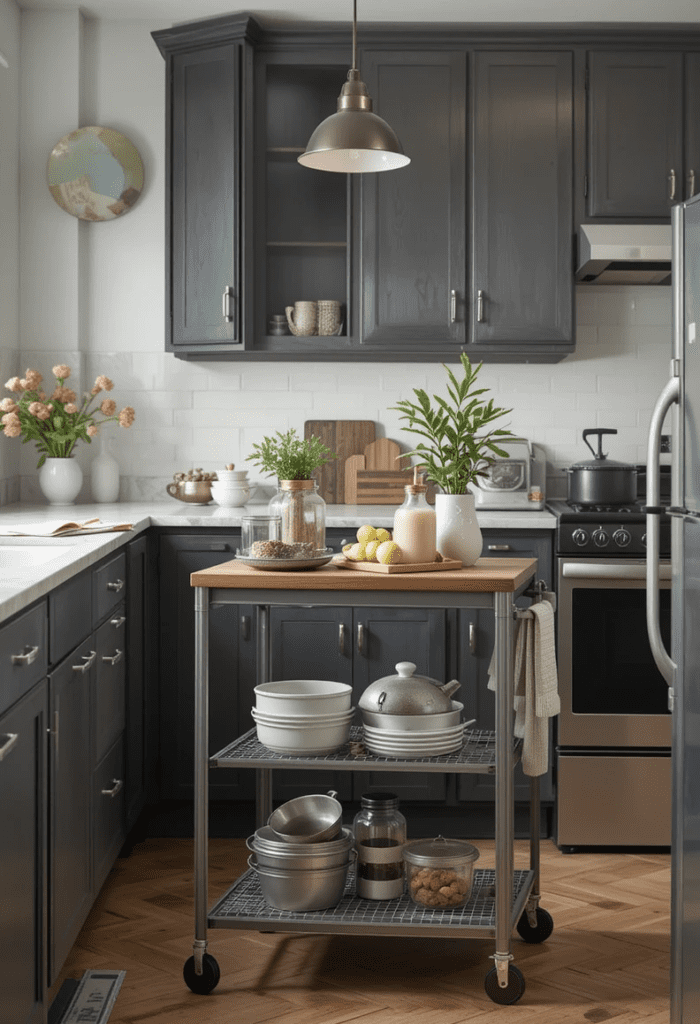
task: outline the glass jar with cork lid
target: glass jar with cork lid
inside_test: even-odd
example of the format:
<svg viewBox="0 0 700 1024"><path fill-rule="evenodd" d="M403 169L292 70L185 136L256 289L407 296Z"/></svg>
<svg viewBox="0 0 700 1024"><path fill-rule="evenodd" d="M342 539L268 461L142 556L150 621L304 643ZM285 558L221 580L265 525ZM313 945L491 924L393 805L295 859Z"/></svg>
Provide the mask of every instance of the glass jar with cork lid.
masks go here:
<svg viewBox="0 0 700 1024"><path fill-rule="evenodd" d="M270 515L280 516L281 522L281 540L286 544L294 546L297 554L315 555L317 552L325 550L325 501L318 493L318 483L311 479L294 479L292 480L279 480L279 491L269 502L268 511Z"/></svg>
<svg viewBox="0 0 700 1024"><path fill-rule="evenodd" d="M413 483L405 485L405 501L396 511L394 517L393 539L402 552L401 563L421 563L434 562L436 558L436 518L434 509L428 504L426 496L427 487L415 466Z"/></svg>

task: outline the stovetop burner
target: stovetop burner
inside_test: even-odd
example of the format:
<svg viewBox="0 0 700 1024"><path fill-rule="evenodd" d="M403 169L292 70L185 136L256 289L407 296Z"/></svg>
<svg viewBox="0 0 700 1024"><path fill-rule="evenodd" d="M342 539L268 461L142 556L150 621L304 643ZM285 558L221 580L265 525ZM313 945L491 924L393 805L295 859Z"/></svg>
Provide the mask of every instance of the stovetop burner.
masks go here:
<svg viewBox="0 0 700 1024"><path fill-rule="evenodd" d="M559 499L548 502L546 507L557 516L556 541L558 554L603 557L644 557L646 553L646 515L643 510L644 502L640 499L630 505L583 505ZM660 539L661 557L668 557L670 550L670 518L662 515Z"/></svg>

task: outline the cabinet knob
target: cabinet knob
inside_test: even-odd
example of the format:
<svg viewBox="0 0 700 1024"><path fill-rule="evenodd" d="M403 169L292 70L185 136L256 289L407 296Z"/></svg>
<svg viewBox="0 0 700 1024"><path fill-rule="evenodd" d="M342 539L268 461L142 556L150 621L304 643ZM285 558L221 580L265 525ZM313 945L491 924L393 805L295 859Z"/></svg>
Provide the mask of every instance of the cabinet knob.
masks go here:
<svg viewBox="0 0 700 1024"><path fill-rule="evenodd" d="M113 666L117 664L123 657L123 651L116 649L116 652L114 656L103 656L102 658L103 662L109 663Z"/></svg>
<svg viewBox="0 0 700 1024"><path fill-rule="evenodd" d="M7 733L6 735L5 741L0 748L0 762L7 756L17 743L19 738L19 734L13 733Z"/></svg>
<svg viewBox="0 0 700 1024"><path fill-rule="evenodd" d="M83 660L83 664L79 665L73 665L73 670L83 674L87 672L94 662L96 657L96 651L92 651L87 655L82 656Z"/></svg>
<svg viewBox="0 0 700 1024"><path fill-rule="evenodd" d="M116 628L120 628L124 624L126 620L126 616L118 616L110 619L110 624Z"/></svg>
<svg viewBox="0 0 700 1024"><path fill-rule="evenodd" d="M112 779L113 785L111 789L102 789L100 794L114 798L119 792L123 786L123 780Z"/></svg>
<svg viewBox="0 0 700 1024"><path fill-rule="evenodd" d="M107 585L107 589L111 591L118 592L123 588L125 584L123 580L117 579L116 581L108 582Z"/></svg>
<svg viewBox="0 0 700 1024"><path fill-rule="evenodd" d="M32 646L26 645L23 652L24 653L11 655L11 663L14 665L20 665L24 666L32 664L35 660L39 651L39 646Z"/></svg>
<svg viewBox="0 0 700 1024"><path fill-rule="evenodd" d="M674 169L671 169L668 176L669 180L669 197L671 201L675 201L676 191L676 173Z"/></svg>

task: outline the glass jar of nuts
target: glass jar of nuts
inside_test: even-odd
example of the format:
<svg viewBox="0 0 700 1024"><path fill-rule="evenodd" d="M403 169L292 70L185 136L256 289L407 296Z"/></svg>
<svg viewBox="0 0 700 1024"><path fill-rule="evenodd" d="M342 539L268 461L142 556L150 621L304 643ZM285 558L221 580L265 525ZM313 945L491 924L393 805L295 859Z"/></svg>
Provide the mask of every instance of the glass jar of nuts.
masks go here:
<svg viewBox="0 0 700 1024"><path fill-rule="evenodd" d="M471 895L474 863L480 856L478 849L465 840L438 838L415 840L406 844L403 851L409 895L414 902L422 907L448 910L466 903Z"/></svg>

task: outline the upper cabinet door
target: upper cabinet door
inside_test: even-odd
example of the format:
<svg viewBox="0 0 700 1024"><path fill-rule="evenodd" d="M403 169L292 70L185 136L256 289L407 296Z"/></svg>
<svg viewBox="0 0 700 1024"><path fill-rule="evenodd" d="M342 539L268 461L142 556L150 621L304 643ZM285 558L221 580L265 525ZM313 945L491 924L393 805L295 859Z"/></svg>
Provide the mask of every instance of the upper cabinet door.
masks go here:
<svg viewBox="0 0 700 1024"><path fill-rule="evenodd" d="M489 352L512 353L516 362L518 349L538 358L559 343L573 349L572 210L572 55L567 52L482 52L475 55L473 99L472 138L473 195L471 340L475 346L486 345Z"/></svg>
<svg viewBox="0 0 700 1024"><path fill-rule="evenodd" d="M171 221L170 308L172 330L169 351L241 343L242 304L239 247L241 158L240 135L240 44L230 44L172 56L171 145Z"/></svg>
<svg viewBox="0 0 700 1024"><path fill-rule="evenodd" d="M682 198L688 199L700 192L700 52L686 54L686 125L685 148L685 179Z"/></svg>
<svg viewBox="0 0 700 1024"><path fill-rule="evenodd" d="M360 301L363 344L400 348L409 359L412 348L425 350L426 343L444 349L445 343L459 343L465 340L465 293L466 155L465 150L466 54L450 52L364 51L360 69L373 101L374 109L395 131L412 163L398 170L362 176L361 253Z"/></svg>
<svg viewBox="0 0 700 1024"><path fill-rule="evenodd" d="M683 55L671 52L591 52L588 56L588 103L589 217L669 218L671 205L683 197L683 160L682 143L683 105L682 101Z"/></svg>

